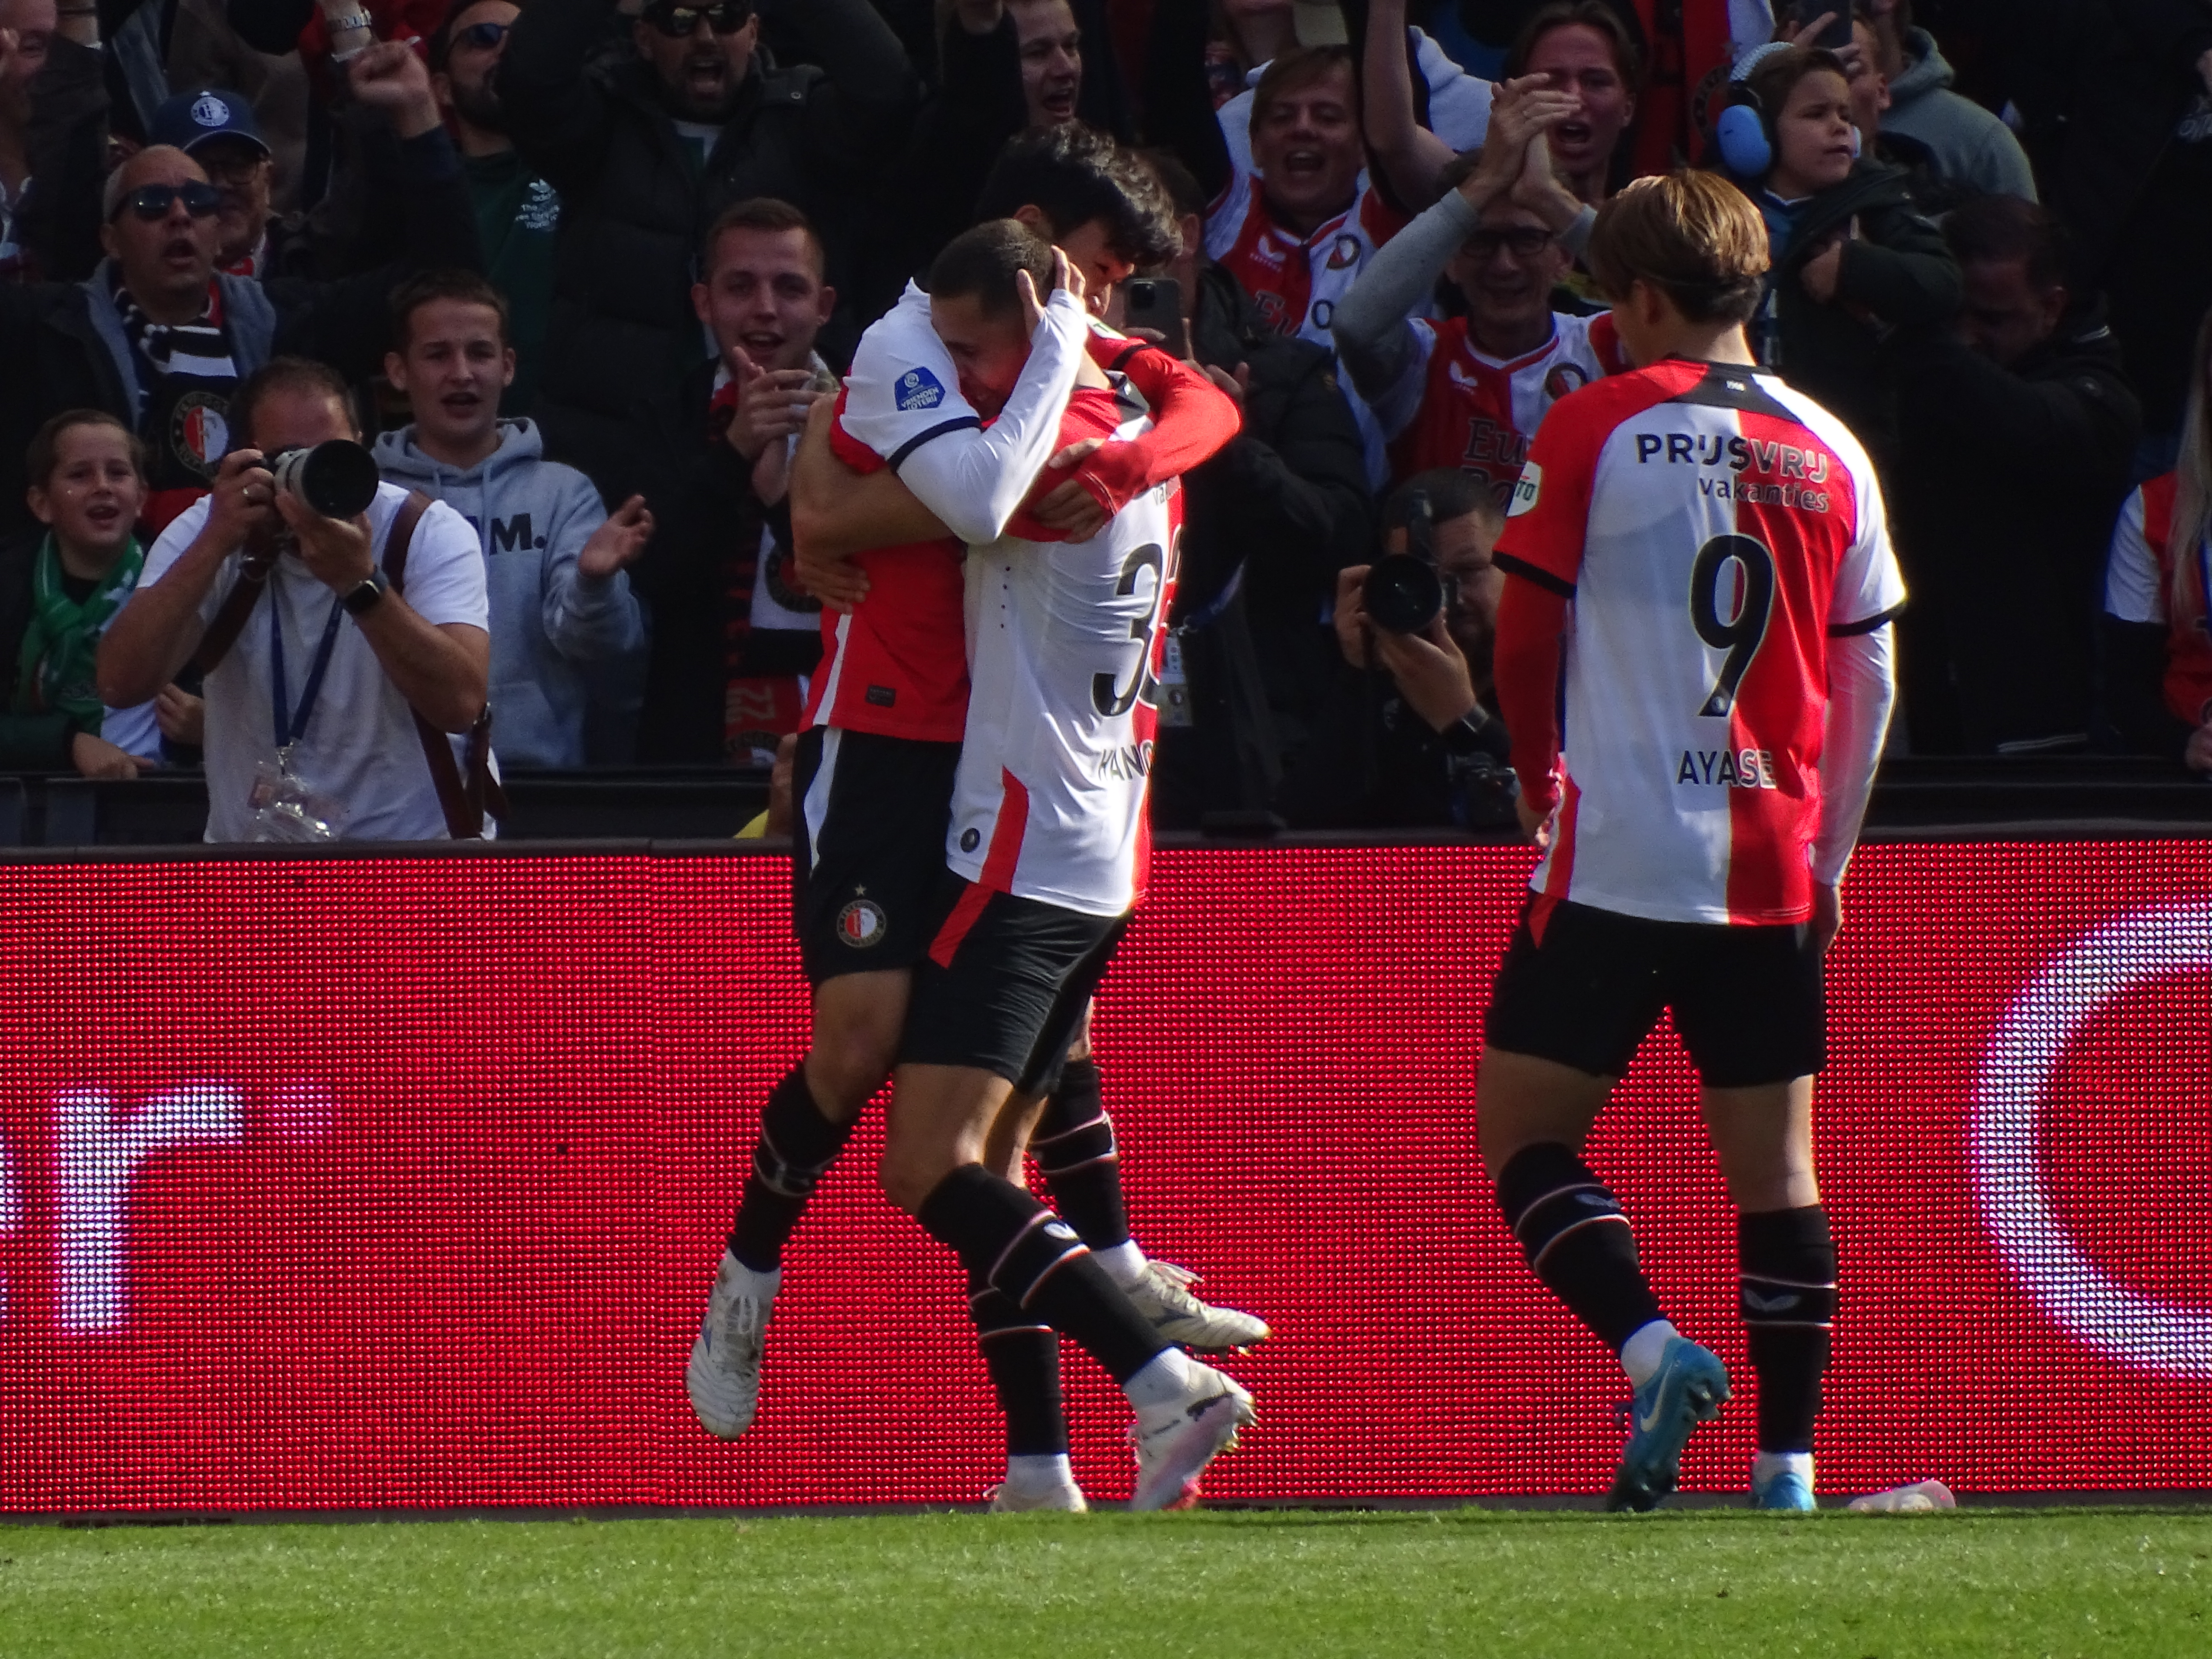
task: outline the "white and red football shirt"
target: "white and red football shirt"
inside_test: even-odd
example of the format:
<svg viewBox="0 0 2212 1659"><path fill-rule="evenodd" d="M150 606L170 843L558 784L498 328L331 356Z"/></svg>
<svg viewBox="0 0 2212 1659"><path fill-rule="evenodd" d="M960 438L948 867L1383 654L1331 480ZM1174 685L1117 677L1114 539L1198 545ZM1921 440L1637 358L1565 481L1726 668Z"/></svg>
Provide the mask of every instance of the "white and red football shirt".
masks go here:
<svg viewBox="0 0 2212 1659"><path fill-rule="evenodd" d="M990 430L960 392L956 368L931 322L927 295L910 283L896 306L863 334L831 428L831 448L846 465L863 472L890 466L954 533L937 541L868 550L852 560L868 577L871 591L849 613L823 611L823 658L811 681L805 723L921 740L959 741L963 729L968 684L961 622L964 539L989 540L999 535L1052 452L1066 398L1089 347L1091 319L1065 291L1050 295L1019 381Z"/></svg>
<svg viewBox="0 0 2212 1659"><path fill-rule="evenodd" d="M1811 848L1821 822L1820 760L1826 714L1828 636L1880 627L1905 599L1874 468L1842 422L1775 377L1741 367L1671 360L1594 383L1556 404L1536 437L1495 556L1501 568L1569 598L1561 680L1560 800L1549 846L1531 882L1540 894L1642 918L1698 923L1793 924L1812 914Z"/></svg>
<svg viewBox="0 0 2212 1659"><path fill-rule="evenodd" d="M1182 501L1173 481L1133 497L1095 538L1079 543L1052 540L1042 527L1018 517L1006 538L973 550L967 566L966 617L971 684L966 732L956 781L947 848L948 866L985 891L1001 891L1097 916L1120 916L1141 898L1150 856L1146 800L1157 723L1154 701L1176 574ZM1093 437L1127 441L1146 425L1114 392L1080 388L1071 399L1057 441L1063 445Z"/></svg>
<svg viewBox="0 0 2212 1659"><path fill-rule="evenodd" d="M2162 686L2166 707L2179 720L2201 726L2212 715L2212 617L2208 617L2206 590L2212 583L2212 548L2201 539L2194 548L2177 549L2172 545L2172 526L2179 479L2175 471L2148 480L2129 497L2116 526L2108 556L2105 601L2106 611L2120 621L2168 627L2167 656ZM2176 584L2176 556L2186 556L2193 568L2179 574L2186 605L2178 611L2171 602Z"/></svg>
<svg viewBox="0 0 2212 1659"><path fill-rule="evenodd" d="M1239 167L1222 196L1208 210L1206 226L1206 252L1215 261L1229 269L1278 332L1305 338L1333 349L1329 325L1335 307L1372 254L1407 222L1371 189L1363 171L1353 202L1346 210L1304 235L1277 223L1267 206L1260 179L1248 169Z"/></svg>
<svg viewBox="0 0 2212 1659"><path fill-rule="evenodd" d="M1585 384L1632 367L1619 342L1609 312L1589 317L1555 315L1551 339L1537 349L1510 360L1489 357L1474 347L1465 319L1410 319L1415 347L1397 383L1372 406L1388 440L1394 484L1432 468L1458 468L1480 474L1490 483L1501 507L1509 502L1535 431L1553 404Z"/></svg>

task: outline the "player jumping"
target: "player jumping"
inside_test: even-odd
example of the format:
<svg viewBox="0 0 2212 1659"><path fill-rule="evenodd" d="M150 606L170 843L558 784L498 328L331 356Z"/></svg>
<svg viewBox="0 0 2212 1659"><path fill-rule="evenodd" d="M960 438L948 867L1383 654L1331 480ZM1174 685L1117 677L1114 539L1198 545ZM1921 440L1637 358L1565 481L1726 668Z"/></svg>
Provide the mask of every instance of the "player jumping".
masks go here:
<svg viewBox="0 0 2212 1659"><path fill-rule="evenodd" d="M1497 683L1522 791L1522 819L1544 852L1492 994L1479 1082L1481 1146L1503 1211L1534 1272L1617 1354L1633 1386L1632 1425L1607 1507L1646 1510L1674 1489L1686 1439L1730 1394L1722 1362L1662 1316L1620 1203L1578 1154L1617 1080L1665 1007L1701 1076L1703 1115L1738 1216L1740 1305L1759 1388L1754 1508L1814 1508L1812 1437L1836 1301L1836 1255L1813 1169L1812 1080L1825 1061L1824 951L1841 926L1838 887L1857 835L1894 694L1889 623L1905 599L1873 468L1842 422L1754 364L1742 327L1759 300L1769 239L1756 208L1715 175L1680 172L1637 181L1601 209L1588 253L1636 371L1591 385L1557 404L1537 434L1495 557L1509 575L1497 629Z"/></svg>
<svg viewBox="0 0 2212 1659"><path fill-rule="evenodd" d="M738 1213L686 1376L702 1425L728 1439L750 1425L758 1396L763 1331L781 1281L781 1251L811 1193L891 1065L930 902L945 871L945 827L969 685L961 617L963 540L994 540L1056 443L1062 408L1085 349L1123 361L1130 343L1092 336L1079 313L1049 315L989 428L961 394L956 369L931 325L928 296L913 288L865 339L835 428L849 462L891 469L942 507L941 521L905 493L840 489L841 516L871 589L847 614L831 616L795 781L800 804L795 912L817 1016L812 1050L770 1096ZM1166 1339L1208 1350L1245 1345L1267 1334L1262 1321L1198 1302L1176 1269L1147 1261L1131 1237L1096 1066L1081 1046L1050 1097L1037 1153L1056 1203ZM1010 147L986 192L1066 240L1083 268L1109 282L1169 230L1164 208L1148 211L1152 178L1098 135L1066 128ZM1157 351L1125 363L1158 420L1149 436L1098 455L1039 506L1066 524L1103 523L1109 507L1187 470L1234 430L1212 391ZM994 1496L996 1507L1081 1506L1067 1464L1051 1332L987 1300L975 1307L990 1369L1009 1419L1009 1478ZM803 508L804 459L793 511Z"/></svg>

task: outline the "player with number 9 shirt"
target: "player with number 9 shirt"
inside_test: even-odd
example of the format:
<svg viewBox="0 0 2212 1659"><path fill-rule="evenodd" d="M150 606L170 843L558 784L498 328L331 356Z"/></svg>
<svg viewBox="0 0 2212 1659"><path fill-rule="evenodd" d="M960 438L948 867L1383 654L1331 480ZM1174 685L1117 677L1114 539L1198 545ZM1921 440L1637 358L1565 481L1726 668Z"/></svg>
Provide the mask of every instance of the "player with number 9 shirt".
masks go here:
<svg viewBox="0 0 2212 1659"><path fill-rule="evenodd" d="M1769 240L1757 209L1717 176L1682 172L1638 181L1601 209L1589 255L1635 369L1578 391L1554 405L1535 439L1495 556L1509 576L1497 628L1497 684L1522 787L1522 823L1543 850L1489 1007L1479 1086L1481 1146L1505 1215L1534 1271L1619 1357L1633 1388L1632 1423L1608 1506L1648 1510L1674 1488L1686 1438L1730 1394L1724 1365L1666 1320L1644 1274L1623 1206L1580 1156L1584 1140L1637 1048L1666 1008L1701 1076L1701 1109L1738 1217L1739 1303L1759 1390L1754 1508L1813 1508L1812 1436L1836 1300L1836 1258L1813 1166L1812 1080L1825 1060L1824 951L1841 924L1838 887L1856 841L1895 692L1888 623L1905 599L1874 470L1838 419L1756 366L1742 329L1760 296Z"/></svg>

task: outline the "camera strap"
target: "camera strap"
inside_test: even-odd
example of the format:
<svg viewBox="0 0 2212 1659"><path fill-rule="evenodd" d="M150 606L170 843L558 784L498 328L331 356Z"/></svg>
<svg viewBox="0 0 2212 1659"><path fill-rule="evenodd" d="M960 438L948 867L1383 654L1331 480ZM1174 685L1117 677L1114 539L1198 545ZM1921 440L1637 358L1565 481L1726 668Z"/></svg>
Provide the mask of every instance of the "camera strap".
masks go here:
<svg viewBox="0 0 2212 1659"><path fill-rule="evenodd" d="M204 634L192 661L203 676L211 672L227 657L266 587L268 577L275 564L274 556L261 556L249 551L244 556L239 575Z"/></svg>
<svg viewBox="0 0 2212 1659"><path fill-rule="evenodd" d="M467 734L465 776L455 760L449 736L410 708L450 836L456 840L482 839L484 812L503 820L508 811L507 799L489 764L492 712L488 702ZM415 490L398 511L387 535L382 565L393 592L403 593L407 560L416 527L433 501L427 495Z"/></svg>

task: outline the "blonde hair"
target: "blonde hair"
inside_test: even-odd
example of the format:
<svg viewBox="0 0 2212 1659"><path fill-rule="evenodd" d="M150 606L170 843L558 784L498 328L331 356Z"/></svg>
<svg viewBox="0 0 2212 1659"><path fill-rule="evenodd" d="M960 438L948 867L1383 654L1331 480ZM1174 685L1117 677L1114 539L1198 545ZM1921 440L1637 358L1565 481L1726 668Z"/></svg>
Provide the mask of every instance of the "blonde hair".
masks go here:
<svg viewBox="0 0 2212 1659"><path fill-rule="evenodd" d="M1613 298L1624 299L1639 279L1663 292L1690 322L1746 321L1757 309L1770 262L1769 233L1758 210L1737 188L1711 173L1680 169L1634 180L1600 208L1587 251L1589 268L1601 289Z"/></svg>
<svg viewBox="0 0 2212 1659"><path fill-rule="evenodd" d="M2176 493L2166 547L2172 565L2169 615L2177 621L2207 614L2207 597L2203 592L2196 550L2212 531L2212 417L2208 417L2208 400L2212 392L2212 313L2208 313L2196 336L2194 365L2176 469Z"/></svg>

